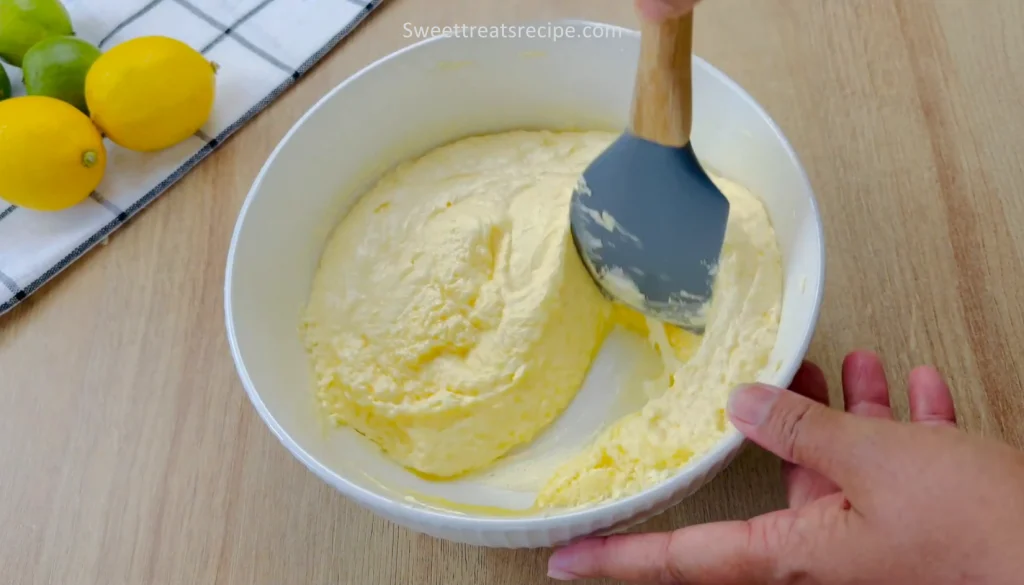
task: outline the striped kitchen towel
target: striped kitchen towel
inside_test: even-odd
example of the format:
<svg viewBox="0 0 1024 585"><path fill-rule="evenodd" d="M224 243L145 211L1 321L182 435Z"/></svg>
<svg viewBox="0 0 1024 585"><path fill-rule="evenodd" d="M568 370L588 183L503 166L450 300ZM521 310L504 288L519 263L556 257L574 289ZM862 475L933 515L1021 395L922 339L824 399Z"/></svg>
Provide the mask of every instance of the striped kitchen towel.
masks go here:
<svg viewBox="0 0 1024 585"><path fill-rule="evenodd" d="M15 207L0 199L0 314L5 313L95 246L189 171L237 129L270 104L348 34L384 0L63 0L72 18L76 34L105 50L133 37L162 34L186 42L220 65L217 77L216 100L212 116L202 130L184 142L158 153L131 153L107 141L108 163L104 180L90 198L68 211L43 213ZM6 68L19 94L20 74L16 68Z"/></svg>

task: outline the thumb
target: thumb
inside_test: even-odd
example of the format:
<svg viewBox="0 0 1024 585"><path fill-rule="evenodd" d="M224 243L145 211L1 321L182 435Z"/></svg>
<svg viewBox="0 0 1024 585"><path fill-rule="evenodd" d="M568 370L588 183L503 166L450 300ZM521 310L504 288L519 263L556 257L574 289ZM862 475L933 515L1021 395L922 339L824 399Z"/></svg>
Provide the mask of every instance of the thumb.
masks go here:
<svg viewBox="0 0 1024 585"><path fill-rule="evenodd" d="M846 491L855 490L862 483L867 485L866 472L871 460L870 453L887 421L862 417L835 410L793 392L768 385L756 384L738 387L730 397L727 409L731 421L747 438L786 461L816 471L835 482Z"/></svg>
<svg viewBox="0 0 1024 585"><path fill-rule="evenodd" d="M750 585L761 582L774 572L774 556L768 547L751 545L759 540L754 522L734 521L691 526L671 532L626 534L587 539L558 550L549 558L548 576L557 580L569 581L579 579L608 578L631 583L675 583L719 585ZM785 511L772 514L789 513Z"/></svg>

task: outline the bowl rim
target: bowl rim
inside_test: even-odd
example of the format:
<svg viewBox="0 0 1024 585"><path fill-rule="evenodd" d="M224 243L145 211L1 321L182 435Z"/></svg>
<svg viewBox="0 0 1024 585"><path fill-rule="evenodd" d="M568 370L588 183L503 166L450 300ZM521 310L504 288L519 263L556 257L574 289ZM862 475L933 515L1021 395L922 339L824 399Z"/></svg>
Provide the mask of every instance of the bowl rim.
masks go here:
<svg viewBox="0 0 1024 585"><path fill-rule="evenodd" d="M631 495L561 512L513 518L478 516L414 506L360 487L322 464L289 435L266 406L248 373L235 330L232 295L235 258L239 240L250 206L260 194L265 177L282 151L288 147L297 132L322 108L348 86L381 65L433 43L449 41L453 38L441 35L421 39L374 60L343 80L317 100L291 127L275 146L255 178L238 213L226 259L224 294L224 310L227 338L236 371L251 403L264 423L283 446L311 472L346 496L376 512L395 518L410 517L429 525L442 524L449 528L512 532L541 530L611 519L596 531L608 528L636 514L634 510L648 510L703 477L721 461L735 456L747 441L732 424L724 436L708 451L685 465L661 483ZM819 316L824 294L826 262L824 232L817 199L803 163L784 134L770 115L748 92L723 72L695 54L693 66L702 69L734 92L758 112L788 156L794 161L809 198L818 247L819 268L814 286L814 304L799 349L790 363L784 363L778 372L782 383L789 385L808 350ZM571 18L541 21L523 21L522 26L558 25L598 27L617 30L622 37L639 37L639 30L603 22Z"/></svg>

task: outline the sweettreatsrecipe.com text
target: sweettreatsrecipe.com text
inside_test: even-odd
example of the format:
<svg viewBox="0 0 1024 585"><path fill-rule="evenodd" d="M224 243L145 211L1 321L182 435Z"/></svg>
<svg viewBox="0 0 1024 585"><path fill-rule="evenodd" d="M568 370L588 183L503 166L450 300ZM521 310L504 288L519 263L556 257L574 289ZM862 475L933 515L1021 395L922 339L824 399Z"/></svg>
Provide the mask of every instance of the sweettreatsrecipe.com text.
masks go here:
<svg viewBox="0 0 1024 585"><path fill-rule="evenodd" d="M529 38L557 40L577 38L617 38L623 33L621 28L587 25L557 24L553 23L526 25L472 25L460 24L440 26L419 26L408 22L403 24L403 34L405 38L416 39L424 39L437 37L501 39Z"/></svg>

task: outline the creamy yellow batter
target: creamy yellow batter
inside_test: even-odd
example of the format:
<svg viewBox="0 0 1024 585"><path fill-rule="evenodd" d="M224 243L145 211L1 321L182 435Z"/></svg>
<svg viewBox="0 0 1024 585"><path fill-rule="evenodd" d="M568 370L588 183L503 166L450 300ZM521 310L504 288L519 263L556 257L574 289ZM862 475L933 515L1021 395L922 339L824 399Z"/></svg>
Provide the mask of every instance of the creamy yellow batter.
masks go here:
<svg viewBox="0 0 1024 585"><path fill-rule="evenodd" d="M575 395L604 336L610 310L579 259L567 227L569 196L581 169L603 149L603 141L587 134L518 133L467 139L436 150L391 172L347 214L328 244L314 282L306 320L306 340L313 359L320 402L334 420L353 427L406 467L429 476L450 477L487 465L517 445L531 440L561 412Z"/></svg>
<svg viewBox="0 0 1024 585"><path fill-rule="evenodd" d="M647 382L647 392L654 397L638 412L626 416L600 434L590 447L563 465L541 491L536 502L539 507L578 506L633 494L663 481L678 471L689 459L709 451L727 431L724 410L731 389L741 383L754 381L767 363L776 340L782 300L782 263L774 231L761 201L736 183L713 176L713 180L730 201L730 215L704 336L700 338L642 317L642 325L633 312L632 327L642 328L666 365L660 377Z"/></svg>
<svg viewBox="0 0 1024 585"><path fill-rule="evenodd" d="M518 445L529 442L563 411L573 398L608 330L616 322L645 334L666 363L661 377L647 382L651 399L644 408L604 430L592 445L564 464L541 491L536 505L547 507L589 504L639 491L668 477L694 455L706 451L720 439L726 426L722 412L730 387L754 379L766 363L775 341L782 295L781 262L772 227L760 202L743 187L715 178L731 202L730 220L705 336L701 339L612 305L601 296L574 249L567 220L571 192L584 168L616 137L604 132L531 132L521 131L464 139L435 150L392 171L358 202L332 235L316 275L304 323L305 340L316 377L318 401L331 419L366 435L402 465L425 476L448 478L487 466Z"/></svg>

